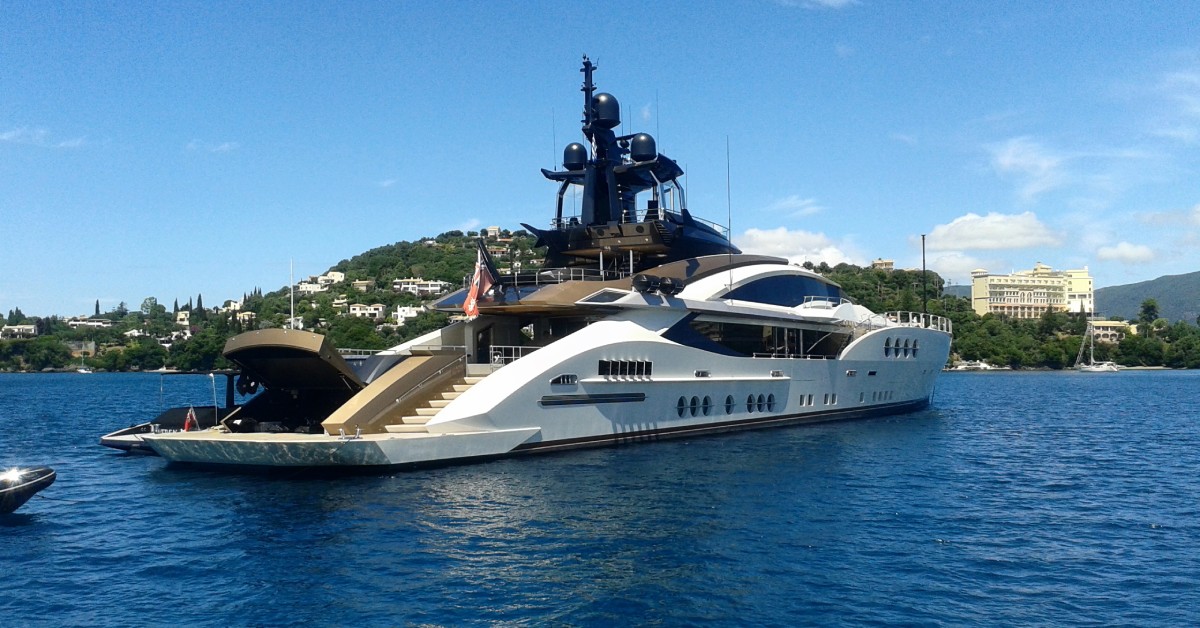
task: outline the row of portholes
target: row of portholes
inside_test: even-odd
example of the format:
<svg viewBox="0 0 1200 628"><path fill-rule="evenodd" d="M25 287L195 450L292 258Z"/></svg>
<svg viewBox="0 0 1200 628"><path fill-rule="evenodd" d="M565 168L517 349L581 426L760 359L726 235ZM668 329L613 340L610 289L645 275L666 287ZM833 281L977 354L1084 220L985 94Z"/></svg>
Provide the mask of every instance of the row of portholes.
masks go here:
<svg viewBox="0 0 1200 628"><path fill-rule="evenodd" d="M715 408L711 397L706 395L702 398L695 396L687 397L681 395L677 401L676 408L679 417L704 415L702 416L710 416ZM745 401L745 411L750 412L775 412L777 405L775 394L748 394ZM732 414L738 408L738 404L733 395L726 395L724 407L726 414Z"/></svg>
<svg viewBox="0 0 1200 628"><path fill-rule="evenodd" d="M909 357L916 358L918 351L918 340L906 338L901 341L900 337L895 339L894 344L892 338L885 339L884 357L909 358Z"/></svg>

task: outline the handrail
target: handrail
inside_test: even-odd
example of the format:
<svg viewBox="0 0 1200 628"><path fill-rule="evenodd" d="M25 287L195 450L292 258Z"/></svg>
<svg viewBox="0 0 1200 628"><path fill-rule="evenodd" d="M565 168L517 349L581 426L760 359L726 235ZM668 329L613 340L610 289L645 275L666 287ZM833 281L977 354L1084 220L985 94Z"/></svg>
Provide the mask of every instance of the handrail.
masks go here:
<svg viewBox="0 0 1200 628"><path fill-rule="evenodd" d="M490 352L490 361L492 365L505 365L517 360L541 348L537 346L501 345L492 345L489 350Z"/></svg>
<svg viewBox="0 0 1200 628"><path fill-rule="evenodd" d="M399 406L402 403L414 393L423 388L432 380L441 376L450 368L461 364L465 373L465 369L467 356L464 354L453 361L445 365L429 375L408 390L395 400L391 407Z"/></svg>
<svg viewBox="0 0 1200 628"><path fill-rule="evenodd" d="M383 350L369 349L337 348L337 353L342 356L370 356L381 352Z"/></svg>
<svg viewBox="0 0 1200 628"><path fill-rule="evenodd" d="M952 333L953 322L944 316L906 311L892 311L881 314L885 319L899 326L928 328L948 333Z"/></svg>
<svg viewBox="0 0 1200 628"><path fill-rule="evenodd" d="M571 281L604 281L623 278L629 276L627 272L585 267L551 267L530 271L522 271L503 273L501 277L511 279L511 283L506 285L527 286L553 285ZM471 277L465 276L462 284L464 289L469 288Z"/></svg>

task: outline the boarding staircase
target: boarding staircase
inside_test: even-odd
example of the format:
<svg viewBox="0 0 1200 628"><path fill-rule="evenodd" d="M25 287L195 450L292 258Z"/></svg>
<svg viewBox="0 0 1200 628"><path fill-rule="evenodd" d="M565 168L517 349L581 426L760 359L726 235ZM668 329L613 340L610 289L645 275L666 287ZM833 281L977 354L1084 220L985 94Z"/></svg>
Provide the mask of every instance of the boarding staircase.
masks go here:
<svg viewBox="0 0 1200 628"><path fill-rule="evenodd" d="M443 388L433 391L430 397L415 408L415 414L403 416L400 423L392 424L385 426L387 433L428 433L427 423L435 417L445 407L473 386L485 378L481 376L466 376L452 381Z"/></svg>

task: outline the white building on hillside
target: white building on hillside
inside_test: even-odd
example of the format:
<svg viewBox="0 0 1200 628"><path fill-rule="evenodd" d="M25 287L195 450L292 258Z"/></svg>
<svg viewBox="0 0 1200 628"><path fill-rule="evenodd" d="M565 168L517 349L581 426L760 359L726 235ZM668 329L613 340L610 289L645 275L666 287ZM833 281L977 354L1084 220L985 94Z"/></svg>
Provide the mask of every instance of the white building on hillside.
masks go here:
<svg viewBox="0 0 1200 628"><path fill-rule="evenodd" d="M428 280L420 278L404 278L394 280L392 286L393 291L398 292L407 292L422 297L431 296L444 293L454 285L448 282L437 280Z"/></svg>
<svg viewBox="0 0 1200 628"><path fill-rule="evenodd" d="M972 285L971 296L974 311L981 315L991 313L1021 319L1035 319L1050 311L1092 314L1094 310L1094 298L1093 281L1086 266L1082 269L1058 271L1038 261L1033 269L1018 271L1005 275L989 273L986 269L978 269L972 272Z"/></svg>
<svg viewBox="0 0 1200 628"><path fill-rule="evenodd" d="M385 307L383 304L364 305L355 303L350 305L348 314L351 316L364 318L377 319L383 318Z"/></svg>

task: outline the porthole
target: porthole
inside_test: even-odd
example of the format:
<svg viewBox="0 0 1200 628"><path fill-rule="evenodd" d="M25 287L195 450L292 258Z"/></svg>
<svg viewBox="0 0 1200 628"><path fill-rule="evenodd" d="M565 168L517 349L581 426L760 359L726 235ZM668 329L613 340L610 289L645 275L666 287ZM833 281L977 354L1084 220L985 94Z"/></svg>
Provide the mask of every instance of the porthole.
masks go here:
<svg viewBox="0 0 1200 628"><path fill-rule="evenodd" d="M748 412L755 412L755 398L753 394L747 396L746 406Z"/></svg>
<svg viewBox="0 0 1200 628"><path fill-rule="evenodd" d="M725 410L727 414L732 414L734 410L735 405L735 401L732 395L727 395L725 402Z"/></svg>
<svg viewBox="0 0 1200 628"><path fill-rule="evenodd" d="M917 357L918 347L918 342L917 340L913 340L912 347L912 357L915 358Z"/></svg>
<svg viewBox="0 0 1200 628"><path fill-rule="evenodd" d="M904 344L903 350L903 354L906 359L910 354L909 339L905 339Z"/></svg>
<svg viewBox="0 0 1200 628"><path fill-rule="evenodd" d="M884 357L890 357L891 353L891 349L892 341L890 337L885 340Z"/></svg>
<svg viewBox="0 0 1200 628"><path fill-rule="evenodd" d="M776 406L776 400L774 394L769 394L767 397L767 410L774 413Z"/></svg>
<svg viewBox="0 0 1200 628"><path fill-rule="evenodd" d="M708 395L703 398L701 409L704 416L709 416L711 413L713 408L713 404L712 400Z"/></svg>
<svg viewBox="0 0 1200 628"><path fill-rule="evenodd" d="M766 409L766 404L764 395L760 394L757 397L757 409L760 413Z"/></svg>
<svg viewBox="0 0 1200 628"><path fill-rule="evenodd" d="M686 398L680 396L677 402L677 413L679 417L683 417L687 410L687 402Z"/></svg>
<svg viewBox="0 0 1200 628"><path fill-rule="evenodd" d="M690 400L690 406L689 404L690 413L693 417L697 415L699 411L699 398L693 395Z"/></svg>

